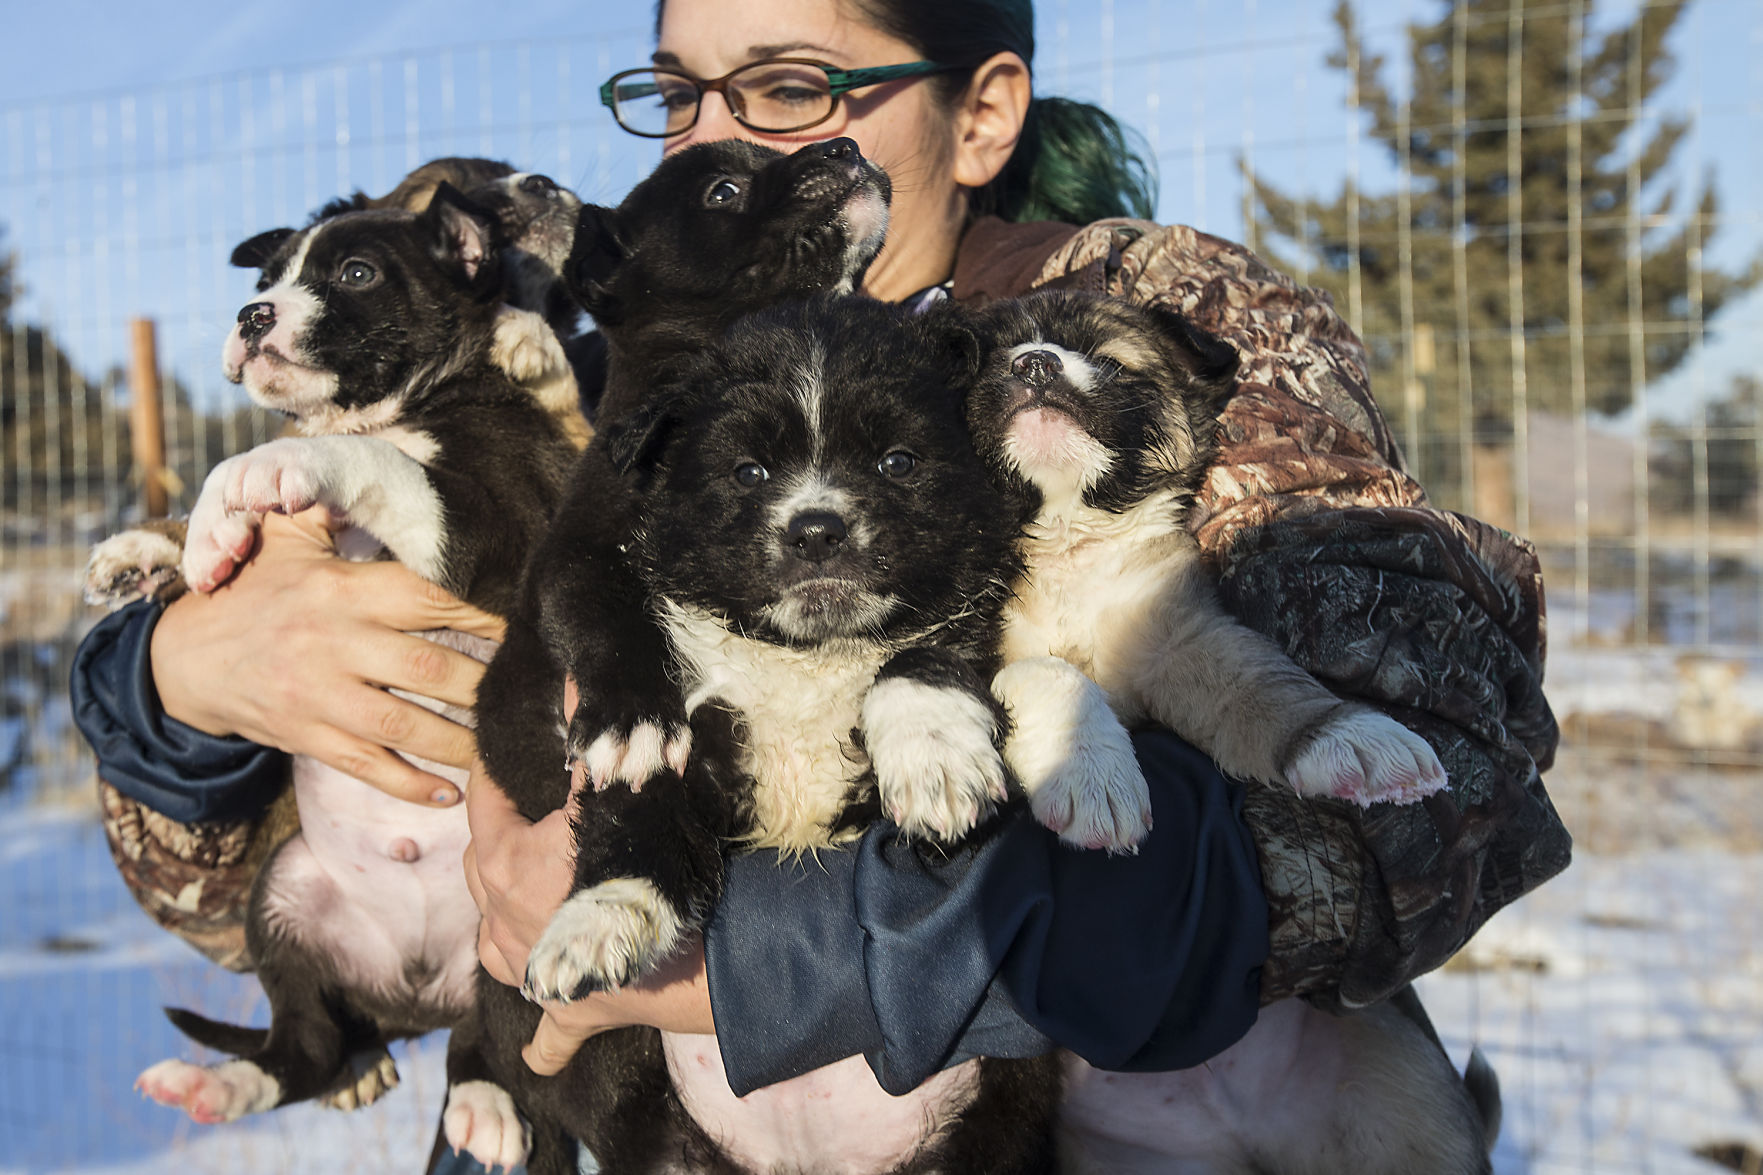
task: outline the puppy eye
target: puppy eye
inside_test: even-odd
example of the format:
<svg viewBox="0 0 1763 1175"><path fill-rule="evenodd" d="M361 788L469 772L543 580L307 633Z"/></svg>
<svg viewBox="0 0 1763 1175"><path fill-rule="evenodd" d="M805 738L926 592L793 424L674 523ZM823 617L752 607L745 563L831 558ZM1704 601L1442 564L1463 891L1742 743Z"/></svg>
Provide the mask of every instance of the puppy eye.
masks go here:
<svg viewBox="0 0 1763 1175"><path fill-rule="evenodd" d="M903 450L888 452L878 463L877 470L885 476L894 479L902 479L910 475L915 469L917 460L914 455Z"/></svg>
<svg viewBox="0 0 1763 1175"><path fill-rule="evenodd" d="M739 197L741 190L740 186L732 180L722 179L713 185L708 191L705 197L705 205L710 206L717 206L729 203Z"/></svg>
<svg viewBox="0 0 1763 1175"><path fill-rule="evenodd" d="M360 288L370 285L375 281L378 275L374 267L363 261L352 259L344 262L339 273L338 282L345 286Z"/></svg>
<svg viewBox="0 0 1763 1175"><path fill-rule="evenodd" d="M744 488L752 488L769 479L769 472L763 466L753 462L747 462L736 467L733 475L736 482Z"/></svg>

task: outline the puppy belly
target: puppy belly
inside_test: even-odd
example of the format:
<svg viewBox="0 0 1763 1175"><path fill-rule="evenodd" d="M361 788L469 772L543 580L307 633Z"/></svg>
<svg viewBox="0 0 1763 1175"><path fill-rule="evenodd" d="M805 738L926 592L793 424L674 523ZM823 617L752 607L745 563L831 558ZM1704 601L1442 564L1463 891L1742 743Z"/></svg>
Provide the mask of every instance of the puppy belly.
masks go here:
<svg viewBox="0 0 1763 1175"><path fill-rule="evenodd" d="M1344 1017L1331 1016L1296 999L1268 1005L1244 1039L1200 1067L1176 1072L1131 1074L1100 1071L1065 1053L1065 1091L1059 1127L1061 1170L1076 1175L1244 1175L1273 1169L1291 1175L1319 1175L1348 1170L1367 1175L1477 1171L1481 1148L1460 1079L1442 1053L1407 1019L1385 1004Z"/></svg>
<svg viewBox="0 0 1763 1175"><path fill-rule="evenodd" d="M276 931L318 953L348 986L438 1011L456 1011L471 1007L476 955L477 909L464 882L460 859L470 836L463 805L443 811L405 803L310 759L296 758L293 773L303 832L278 852L262 910ZM441 769L462 784L464 773Z"/></svg>
<svg viewBox="0 0 1763 1175"><path fill-rule="evenodd" d="M714 1036L662 1034L672 1080L685 1108L728 1155L751 1171L813 1172L817 1175L879 1175L899 1165L943 1122L970 1103L977 1089L977 1062L969 1062L943 1072L905 1096L894 1098L881 1089L864 1060L857 1055L736 1099L728 1085Z"/></svg>

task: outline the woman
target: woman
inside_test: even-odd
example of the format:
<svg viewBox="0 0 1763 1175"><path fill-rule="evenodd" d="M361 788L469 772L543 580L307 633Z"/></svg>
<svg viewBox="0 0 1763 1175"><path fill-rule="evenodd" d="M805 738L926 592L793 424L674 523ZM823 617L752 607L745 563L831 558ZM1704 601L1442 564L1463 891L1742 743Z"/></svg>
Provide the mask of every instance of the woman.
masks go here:
<svg viewBox="0 0 1763 1175"><path fill-rule="evenodd" d="M1181 904L1181 924L1132 959L1119 903L1145 900L1142 875L1110 878L1107 863L1032 847L1026 859L1050 862L1065 921L1021 917L1004 943L984 942L996 921L954 917L965 951L915 953L902 928L927 892L956 915L1021 881L1021 861L958 859L946 875L906 878L874 839L808 880L752 859L738 862L706 943L649 984L551 1010L529 1055L537 1069L555 1070L585 1034L629 1022L719 1035L737 1089L865 1051L891 1087L969 1053L1041 1047L1049 1037L1111 1067L1166 1068L1204 1060L1249 1029L1257 1005L1296 995L1347 1006L1384 998L1447 957L1497 908L1565 866L1567 843L1536 777L1552 752L1554 728L1540 694L1540 593L1530 552L1489 528L1426 509L1366 391L1363 352L1320 295L1294 289L1238 248L1191 232L1126 221L1089 227L1005 223L1148 211L1114 128L1093 110L1031 104L1032 13L1027 1L670 0L662 7L656 66L723 83L663 147L737 136L781 146L846 133L894 179L893 228L865 288L882 299L1010 296L1049 282L1177 304L1246 354L1240 390L1226 413L1223 452L1201 502L1201 542L1223 571L1226 602L1340 689L1394 705L1439 748L1454 786L1426 805L1364 813L1253 788L1243 797L1173 739L1144 752L1154 784L1185 807L1181 820L1161 820L1146 853L1162 905ZM457 803L457 794L390 752L469 763L470 736L376 686L468 702L479 667L399 630L488 623L396 567L338 564L300 524L270 521L261 551L226 591L117 623L81 665L92 680L148 674L164 709L105 760L106 776L179 819L235 817L250 812L270 747L312 753L418 803ZM466 867L485 914L481 954L493 974L510 981L568 885L568 835L561 815L527 827L480 777L470 789L475 842ZM783 56L847 69L926 61L953 68L851 90L825 121L789 134L737 119L739 68ZM1159 981L1121 1006L1099 1006L1083 979L1149 966ZM948 1024L910 1005L921 981L973 1014ZM1327 592L1313 590L1293 568L1331 567ZM900 958L960 975L890 975ZM1041 834L1025 827L1000 840L1018 846Z"/></svg>

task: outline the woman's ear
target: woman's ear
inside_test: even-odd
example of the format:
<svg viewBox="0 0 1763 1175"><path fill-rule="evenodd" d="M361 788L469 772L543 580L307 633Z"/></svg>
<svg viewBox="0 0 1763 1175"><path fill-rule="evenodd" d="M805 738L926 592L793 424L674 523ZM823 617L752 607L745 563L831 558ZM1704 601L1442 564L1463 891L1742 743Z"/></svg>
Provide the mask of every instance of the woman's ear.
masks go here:
<svg viewBox="0 0 1763 1175"><path fill-rule="evenodd" d="M999 52L976 68L956 113L956 137L953 176L958 184L971 188L984 187L1003 170L1019 140L1032 96L1031 73L1021 56L1013 52Z"/></svg>

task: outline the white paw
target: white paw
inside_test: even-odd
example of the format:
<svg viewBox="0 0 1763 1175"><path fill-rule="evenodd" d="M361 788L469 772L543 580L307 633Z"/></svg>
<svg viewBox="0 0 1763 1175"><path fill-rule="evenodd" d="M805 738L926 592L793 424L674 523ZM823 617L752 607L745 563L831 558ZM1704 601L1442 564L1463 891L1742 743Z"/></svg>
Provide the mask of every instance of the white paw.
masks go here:
<svg viewBox="0 0 1763 1175"><path fill-rule="evenodd" d="M596 792L616 783L625 783L635 792L665 767L677 774L683 774L689 757L692 739L689 727L671 726L665 731L659 724L644 722L637 724L625 738L610 729L598 736L581 757Z"/></svg>
<svg viewBox="0 0 1763 1175"><path fill-rule="evenodd" d="M1287 782L1305 797L1329 796L1349 800L1365 807L1375 802L1411 803L1442 789L1448 783L1446 773L1429 743L1380 711L1355 706L1328 722L1312 736L1285 771Z"/></svg>
<svg viewBox="0 0 1763 1175"><path fill-rule="evenodd" d="M523 992L531 999L542 1001L568 1001L594 991L623 986L673 952L685 928L677 912L646 879L626 877L609 880L572 895L557 911L529 955Z"/></svg>
<svg viewBox="0 0 1763 1175"><path fill-rule="evenodd" d="M531 1147L530 1130L518 1113L509 1094L499 1086L486 1081L468 1081L449 1087L442 1127L448 1144L456 1153L465 1149L484 1167L493 1170L499 1166L508 1171L525 1163Z"/></svg>
<svg viewBox="0 0 1763 1175"><path fill-rule="evenodd" d="M1073 847L1133 853L1153 826L1149 792L1129 736L1112 711L1104 691L1074 666L1056 657L1038 657L1011 663L992 680L993 694L1011 710L1011 732L1005 744L1005 760L1027 795L1035 817Z"/></svg>
<svg viewBox="0 0 1763 1175"><path fill-rule="evenodd" d="M229 579L235 568L250 556L260 522L259 514L227 514L216 498L211 500L205 487L203 495L191 513L181 568L186 584L196 592L211 592Z"/></svg>
<svg viewBox="0 0 1763 1175"><path fill-rule="evenodd" d="M517 383L532 384L557 378L568 369L568 361L555 334L542 316L532 311L505 305L498 310L494 326L490 359L492 364L505 372Z"/></svg>
<svg viewBox="0 0 1763 1175"><path fill-rule="evenodd" d="M88 603L117 608L134 600L156 598L178 580L182 546L169 535L152 530L131 529L100 542L92 550L84 577L84 597Z"/></svg>
<svg viewBox="0 0 1763 1175"><path fill-rule="evenodd" d="M371 1052L357 1054L349 1059L349 1064L356 1074L355 1081L317 1100L327 1108L350 1111L368 1106L399 1085L400 1078L391 1056L382 1048Z"/></svg>
<svg viewBox="0 0 1763 1175"><path fill-rule="evenodd" d="M883 811L908 835L957 839L975 826L992 807L1006 798L1004 763L996 743L1000 732L997 718L984 701L959 688L932 686L897 676L873 684L864 698L861 720L865 746L875 772Z"/></svg>
<svg viewBox="0 0 1763 1175"><path fill-rule="evenodd" d="M314 465L315 448L295 438L283 438L227 459L215 468L203 488L204 497L215 487L221 495L221 506L229 512L246 511L259 514L270 512L297 513L319 503L324 493L325 476Z"/></svg>
<svg viewBox="0 0 1763 1175"><path fill-rule="evenodd" d="M145 1071L136 1079L136 1088L160 1104L181 1108L195 1121L205 1124L216 1124L235 1120L247 1114L262 1112L275 1107L280 1099L280 1085L250 1061L234 1060L209 1068L177 1060L165 1060Z"/></svg>

